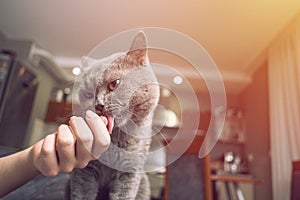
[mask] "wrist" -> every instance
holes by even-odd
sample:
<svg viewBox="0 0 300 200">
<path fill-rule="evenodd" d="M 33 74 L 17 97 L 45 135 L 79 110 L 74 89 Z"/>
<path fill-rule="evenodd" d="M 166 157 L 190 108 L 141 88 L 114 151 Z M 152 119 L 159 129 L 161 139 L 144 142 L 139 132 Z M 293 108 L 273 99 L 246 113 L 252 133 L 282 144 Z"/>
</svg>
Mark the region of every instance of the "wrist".
<svg viewBox="0 0 300 200">
<path fill-rule="evenodd" d="M 26 162 L 27 160 L 27 165 L 30 171 L 32 171 L 34 173 L 38 174 L 39 172 L 38 168 L 36 167 L 35 160 L 37 160 L 33 157 L 35 156 L 34 147 L 32 146 L 24 150 L 25 156 Z"/>
</svg>

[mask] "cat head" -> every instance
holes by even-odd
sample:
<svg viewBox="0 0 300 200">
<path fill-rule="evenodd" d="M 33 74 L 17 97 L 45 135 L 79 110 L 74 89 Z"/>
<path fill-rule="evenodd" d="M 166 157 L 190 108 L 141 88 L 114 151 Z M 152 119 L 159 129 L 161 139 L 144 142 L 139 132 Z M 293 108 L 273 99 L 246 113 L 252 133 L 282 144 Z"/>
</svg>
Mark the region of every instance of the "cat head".
<svg viewBox="0 0 300 200">
<path fill-rule="evenodd" d="M 81 67 L 82 71 L 82 79 L 79 92 L 79 96 L 80 104 L 83 110 L 93 110 L 99 115 L 103 115 L 107 117 L 110 123 L 116 122 L 116 125 L 120 127 L 130 122 L 134 122 L 134 124 L 141 125 L 147 123 L 148 119 L 152 117 L 152 112 L 158 103 L 159 95 L 159 86 L 156 78 L 150 66 L 147 54 L 147 41 L 144 32 L 139 32 L 134 38 L 131 46 L 128 52 L 117 53 L 101 59 L 94 59 L 86 57 L 83 58 Z"/>
</svg>

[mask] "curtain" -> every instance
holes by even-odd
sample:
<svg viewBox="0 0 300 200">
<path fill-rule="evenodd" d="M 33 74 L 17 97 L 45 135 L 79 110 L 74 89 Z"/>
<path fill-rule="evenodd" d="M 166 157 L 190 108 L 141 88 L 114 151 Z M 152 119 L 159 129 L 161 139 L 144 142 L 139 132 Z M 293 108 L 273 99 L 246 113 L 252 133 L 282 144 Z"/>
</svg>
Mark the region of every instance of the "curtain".
<svg viewBox="0 0 300 200">
<path fill-rule="evenodd" d="M 272 176 L 273 198 L 275 200 L 285 200 L 290 199 L 291 183 L 292 160 L 300 159 L 300 17 L 299 15 L 283 33 L 274 40 L 270 46 L 268 56 L 269 97 L 270 115 L 270 133 L 272 168 Z"/>
</svg>

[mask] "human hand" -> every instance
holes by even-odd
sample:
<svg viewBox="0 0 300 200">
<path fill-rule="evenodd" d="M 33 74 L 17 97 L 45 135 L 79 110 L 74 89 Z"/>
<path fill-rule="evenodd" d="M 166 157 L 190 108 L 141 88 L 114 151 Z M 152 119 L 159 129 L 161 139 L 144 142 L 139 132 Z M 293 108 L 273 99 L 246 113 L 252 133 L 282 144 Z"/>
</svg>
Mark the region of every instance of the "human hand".
<svg viewBox="0 0 300 200">
<path fill-rule="evenodd" d="M 61 172 L 69 172 L 76 168 L 83 168 L 87 165 L 89 161 L 96 159 L 104 152 L 106 151 L 110 144 L 110 136 L 106 127 L 107 123 L 107 119 L 104 117 L 100 117 L 92 111 L 86 111 L 86 121 L 80 117 L 70 117 L 69 126 L 65 125 L 60 125 L 57 132 L 49 135 L 34 145 L 31 150 L 31 159 L 37 169 L 46 176 L 54 176 Z"/>
</svg>

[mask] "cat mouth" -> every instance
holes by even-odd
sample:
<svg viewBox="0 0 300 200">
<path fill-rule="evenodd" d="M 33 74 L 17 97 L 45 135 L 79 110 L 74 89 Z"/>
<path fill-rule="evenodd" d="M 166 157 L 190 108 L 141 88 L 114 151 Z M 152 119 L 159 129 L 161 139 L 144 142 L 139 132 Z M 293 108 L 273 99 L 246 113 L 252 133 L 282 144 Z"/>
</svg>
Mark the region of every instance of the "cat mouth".
<svg viewBox="0 0 300 200">
<path fill-rule="evenodd" d="M 107 128 L 109 133 L 112 134 L 112 132 L 114 125 L 114 117 L 112 115 L 108 115 L 106 116 L 108 123 L 107 124 Z"/>
<path fill-rule="evenodd" d="M 107 121 L 107 125 L 106 126 L 108 130 L 109 133 L 112 134 L 112 132 L 114 125 L 114 117 L 110 114 L 105 114 L 107 115 L 102 114 L 99 110 L 96 109 L 96 113 L 98 116 L 102 116 L 106 117 Z"/>
</svg>

